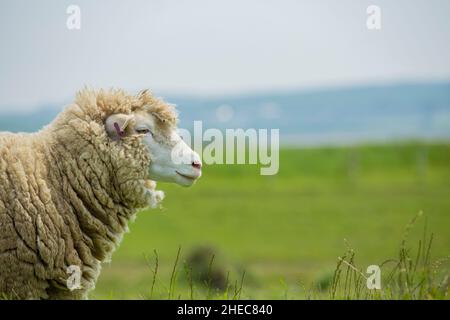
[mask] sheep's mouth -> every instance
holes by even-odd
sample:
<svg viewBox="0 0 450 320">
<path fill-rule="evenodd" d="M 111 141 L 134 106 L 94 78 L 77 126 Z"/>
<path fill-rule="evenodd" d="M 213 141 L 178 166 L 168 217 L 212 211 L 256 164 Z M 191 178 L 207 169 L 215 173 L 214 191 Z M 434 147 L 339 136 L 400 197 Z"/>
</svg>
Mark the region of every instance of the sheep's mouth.
<svg viewBox="0 0 450 320">
<path fill-rule="evenodd" d="M 199 174 L 198 176 L 192 176 L 183 174 L 177 171 L 176 172 L 177 174 L 186 179 L 194 181 L 195 180 L 199 178 Z"/>
</svg>

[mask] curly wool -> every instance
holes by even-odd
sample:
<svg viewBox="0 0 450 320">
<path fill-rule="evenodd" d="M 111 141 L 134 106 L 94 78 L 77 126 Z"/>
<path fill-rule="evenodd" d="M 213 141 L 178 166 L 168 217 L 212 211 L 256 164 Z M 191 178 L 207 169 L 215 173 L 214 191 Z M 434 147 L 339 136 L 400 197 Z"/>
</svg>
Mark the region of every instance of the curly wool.
<svg viewBox="0 0 450 320">
<path fill-rule="evenodd" d="M 69 298 L 78 299 L 87 298 L 88 292 L 94 288 L 101 269 L 101 263 L 109 260 L 128 228 L 128 222 L 134 218 L 137 209 L 149 206 L 154 207 L 164 198 L 162 192 L 155 190 L 156 183 L 148 181 L 149 153 L 140 136 L 130 136 L 117 141 L 110 139 L 105 130 L 104 121 L 110 114 L 123 113 L 128 114 L 138 111 L 150 112 L 162 120 L 162 128 L 176 125 L 177 117 L 174 108 L 145 91 L 136 96 L 127 95 L 123 90 L 95 91 L 85 89 L 78 93 L 75 103 L 69 106 L 49 125 L 37 133 L 29 134 L 0 133 L 0 293 L 11 298 L 28 299 L 60 299 Z M 66 283 L 69 276 L 67 272 L 69 266 L 78 266 L 82 272 L 80 289 L 69 290 Z"/>
</svg>

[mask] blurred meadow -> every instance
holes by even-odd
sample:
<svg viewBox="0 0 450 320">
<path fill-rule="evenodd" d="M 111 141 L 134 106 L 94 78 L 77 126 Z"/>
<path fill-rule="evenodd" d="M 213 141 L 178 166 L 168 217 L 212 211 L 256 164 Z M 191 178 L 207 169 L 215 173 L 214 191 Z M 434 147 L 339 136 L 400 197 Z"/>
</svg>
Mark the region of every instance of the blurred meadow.
<svg viewBox="0 0 450 320">
<path fill-rule="evenodd" d="M 356 253 L 356 258 L 364 273 L 366 267 L 396 257 L 406 226 L 410 220 L 420 212 L 424 213 L 412 229 L 408 239 L 413 248 L 422 236 L 424 224 L 434 236 L 431 252 L 431 261 L 448 256 L 450 245 L 450 143 L 432 144 L 410 142 L 384 145 L 368 144 L 349 147 L 327 147 L 282 149 L 280 156 L 280 173 L 275 176 L 260 176 L 258 166 L 229 166 L 217 165 L 205 166 L 204 175 L 193 188 L 187 189 L 172 185 L 158 184 L 167 193 L 162 210 L 147 210 L 139 213 L 136 222 L 130 224 L 130 233 L 126 235 L 120 248 L 113 256 L 112 263 L 104 267 L 96 289 L 91 296 L 95 298 L 149 298 L 152 286 L 156 250 L 158 257 L 158 273 L 155 281 L 152 298 L 168 298 L 173 268 L 180 246 L 179 269 L 174 298 L 180 297 L 189 298 L 189 283 L 184 275 L 183 266 L 191 260 L 193 255 L 203 254 L 203 268 L 207 268 L 214 253 L 213 270 L 225 277 L 229 271 L 231 283 L 240 281 L 245 270 L 241 298 L 306 298 L 306 288 L 320 284 L 324 290 L 330 285 L 338 258 L 351 246 Z M 206 279 L 194 282 L 195 290 L 204 291 Z M 448 275 L 449 265 L 444 263 L 443 270 Z M 197 298 L 206 297 L 200 293 Z"/>
</svg>

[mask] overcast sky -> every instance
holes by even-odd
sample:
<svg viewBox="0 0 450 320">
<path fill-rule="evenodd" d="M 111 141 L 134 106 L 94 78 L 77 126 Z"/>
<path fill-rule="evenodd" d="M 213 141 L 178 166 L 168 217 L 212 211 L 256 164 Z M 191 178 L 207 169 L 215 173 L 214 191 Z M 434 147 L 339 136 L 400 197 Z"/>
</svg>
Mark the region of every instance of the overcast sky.
<svg viewBox="0 0 450 320">
<path fill-rule="evenodd" d="M 131 90 L 150 88 L 159 93 L 220 94 L 297 89 L 406 81 L 450 80 L 450 0 L 306 0 L 260 0 L 112 1 L 50 0 L 32 1 L 0 0 L 0 110 L 13 106 L 18 109 L 28 110 L 38 105 L 71 100 L 76 90 L 85 85 L 96 87 L 121 87 Z M 381 7 L 382 29 L 377 32 L 366 28 L 366 9 L 371 3 Z M 81 30 L 71 30 L 66 28 L 67 8 L 72 3 L 81 8 Z"/>
</svg>

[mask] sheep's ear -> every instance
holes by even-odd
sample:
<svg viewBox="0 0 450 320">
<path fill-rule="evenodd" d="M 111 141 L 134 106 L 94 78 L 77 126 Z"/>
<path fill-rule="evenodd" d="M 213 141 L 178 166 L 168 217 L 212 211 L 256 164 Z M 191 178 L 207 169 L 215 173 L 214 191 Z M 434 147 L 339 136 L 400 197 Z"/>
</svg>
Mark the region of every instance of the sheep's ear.
<svg viewBox="0 0 450 320">
<path fill-rule="evenodd" d="M 134 116 L 127 114 L 113 114 L 106 119 L 105 125 L 106 131 L 111 139 L 115 140 L 119 140 L 124 137 L 128 135 L 129 130 L 127 130 L 131 127 L 131 123 Z"/>
</svg>

